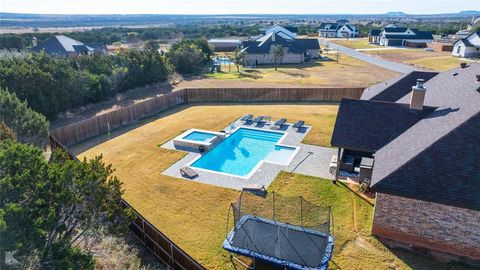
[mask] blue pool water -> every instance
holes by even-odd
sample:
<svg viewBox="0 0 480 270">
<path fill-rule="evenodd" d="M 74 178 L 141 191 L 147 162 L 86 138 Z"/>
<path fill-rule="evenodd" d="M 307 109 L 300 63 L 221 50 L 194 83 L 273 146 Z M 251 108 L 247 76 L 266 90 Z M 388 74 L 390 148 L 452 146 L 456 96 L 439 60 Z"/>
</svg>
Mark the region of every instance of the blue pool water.
<svg viewBox="0 0 480 270">
<path fill-rule="evenodd" d="M 218 145 L 207 153 L 194 162 L 191 166 L 193 167 L 241 176 L 246 176 L 254 169 L 257 164 L 263 160 L 277 163 L 286 164 L 295 150 L 295 148 L 275 145 L 283 135 L 283 133 L 243 128 L 240 128 L 232 134 Z"/>
<path fill-rule="evenodd" d="M 183 137 L 183 139 L 188 140 L 203 142 L 206 142 L 210 140 L 216 136 L 216 135 L 210 133 L 195 131 L 194 131 L 187 135 L 188 136 Z"/>
</svg>

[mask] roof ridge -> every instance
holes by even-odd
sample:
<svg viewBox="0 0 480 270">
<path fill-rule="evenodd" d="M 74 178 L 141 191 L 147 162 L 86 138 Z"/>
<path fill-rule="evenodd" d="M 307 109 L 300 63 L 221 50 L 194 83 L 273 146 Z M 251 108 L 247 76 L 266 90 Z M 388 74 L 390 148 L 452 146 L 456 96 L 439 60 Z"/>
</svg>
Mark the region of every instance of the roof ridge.
<svg viewBox="0 0 480 270">
<path fill-rule="evenodd" d="M 454 128 L 450 130 L 440 138 L 434 141 L 427 147 L 420 151 L 405 162 L 400 166 L 399 166 L 388 174 L 386 175 L 380 180 L 374 183 L 371 187 L 375 187 L 374 186 L 379 184 L 385 180 L 387 178 L 406 166 L 409 162 L 413 160 L 426 151 L 431 149 L 436 143 L 440 142 L 445 139 L 455 131 L 464 125 L 468 124 L 469 120 L 477 116 L 478 115 L 480 115 L 480 111 L 470 117 Z M 404 133 L 406 132 L 417 125 L 421 120 L 419 122 L 407 129 Z M 382 147 L 383 148 L 389 145 L 388 144 Z M 402 135 L 399 135 L 396 139 L 400 137 Z M 435 111 L 430 112 L 434 114 Z M 394 139 L 392 142 L 395 141 Z M 381 150 L 380 148 L 379 151 Z"/>
</svg>

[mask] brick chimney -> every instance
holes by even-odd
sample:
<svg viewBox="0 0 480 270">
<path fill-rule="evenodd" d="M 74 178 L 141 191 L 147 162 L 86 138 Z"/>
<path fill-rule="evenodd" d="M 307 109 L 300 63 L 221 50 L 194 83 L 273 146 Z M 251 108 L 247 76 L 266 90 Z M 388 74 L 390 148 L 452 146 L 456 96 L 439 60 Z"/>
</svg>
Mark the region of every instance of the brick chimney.
<svg viewBox="0 0 480 270">
<path fill-rule="evenodd" d="M 424 86 L 425 79 L 417 79 L 416 85 L 412 87 L 411 97 L 410 102 L 410 109 L 417 110 L 423 110 L 424 101 L 425 97 L 426 89 Z"/>
<path fill-rule="evenodd" d="M 36 47 L 38 44 L 37 38 L 35 37 L 33 37 L 32 40 L 32 47 Z"/>
</svg>

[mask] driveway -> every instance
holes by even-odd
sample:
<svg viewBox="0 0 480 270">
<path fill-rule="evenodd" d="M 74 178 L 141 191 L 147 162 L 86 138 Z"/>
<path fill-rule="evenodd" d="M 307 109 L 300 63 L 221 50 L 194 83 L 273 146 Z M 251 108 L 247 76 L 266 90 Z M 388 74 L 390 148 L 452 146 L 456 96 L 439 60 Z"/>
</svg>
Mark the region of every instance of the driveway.
<svg viewBox="0 0 480 270">
<path fill-rule="evenodd" d="M 377 66 L 397 72 L 404 73 L 409 73 L 419 69 L 409 65 L 394 62 L 375 57 L 370 55 L 359 52 L 354 49 L 349 48 L 323 39 L 319 39 L 320 44 L 326 46 L 328 42 L 329 49 L 330 48 L 346 54 L 352 57 L 369 63 Z"/>
</svg>

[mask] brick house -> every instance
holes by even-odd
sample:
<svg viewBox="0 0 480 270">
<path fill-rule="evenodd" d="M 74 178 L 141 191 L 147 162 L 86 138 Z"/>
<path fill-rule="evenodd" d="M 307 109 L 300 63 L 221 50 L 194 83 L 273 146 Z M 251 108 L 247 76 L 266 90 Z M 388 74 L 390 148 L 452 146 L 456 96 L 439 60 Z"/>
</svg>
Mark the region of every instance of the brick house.
<svg viewBox="0 0 480 270">
<path fill-rule="evenodd" d="M 345 99 L 341 101 L 331 144 L 339 148 L 337 177 L 342 174 L 342 168 L 351 169 L 352 175 L 358 172 L 357 168 L 366 157 L 374 160 L 370 179 L 365 179 L 376 196 L 372 233 L 386 243 L 418 250 L 427 251 L 432 254 L 476 264 L 480 263 L 480 63 L 472 64 L 441 73 L 431 72 L 413 72 L 396 79 L 373 86 L 365 90 L 360 100 Z M 342 167 L 342 163 L 348 163 L 346 167 Z"/>
</svg>

